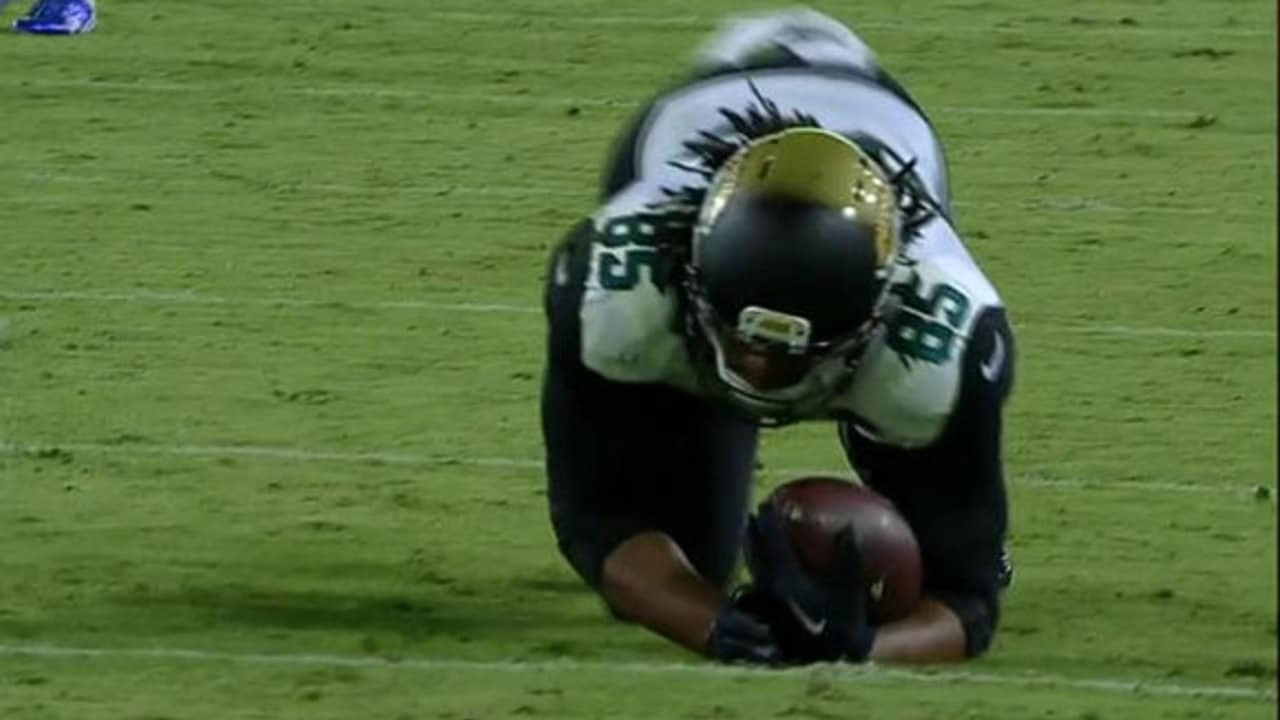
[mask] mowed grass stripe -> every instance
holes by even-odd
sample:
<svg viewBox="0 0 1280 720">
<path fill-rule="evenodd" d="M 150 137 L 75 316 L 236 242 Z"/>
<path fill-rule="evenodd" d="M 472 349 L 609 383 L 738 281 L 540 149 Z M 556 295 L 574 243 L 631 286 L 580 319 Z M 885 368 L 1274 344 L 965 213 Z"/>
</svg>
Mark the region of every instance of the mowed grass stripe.
<svg viewBox="0 0 1280 720">
<path fill-rule="evenodd" d="M 559 186 L 547 184 L 502 186 L 443 182 L 434 184 L 390 183 L 383 185 L 301 182 L 291 177 L 259 177 L 252 180 L 200 177 L 89 175 L 34 173 L 23 177 L 24 182 L 101 186 L 109 191 L 116 189 L 123 194 L 136 195 L 139 186 L 158 188 L 185 187 L 198 188 L 207 193 L 244 194 L 248 192 L 270 192 L 284 195 L 327 194 L 384 196 L 406 194 L 439 198 L 449 205 L 492 202 L 494 198 L 581 200 L 587 205 L 595 200 L 595 189 L 589 181 L 577 186 Z M 1046 195 L 1041 197 L 1000 202 L 956 200 L 952 204 L 955 208 L 990 211 L 1015 209 L 1031 212 L 1051 212 L 1067 214 L 1141 215 L 1146 214 L 1272 220 L 1275 214 L 1273 209 L 1235 206 L 1222 208 L 1179 205 L 1156 205 L 1124 206 L 1095 198 Z M 83 196 L 67 194 L 0 198 L 0 202 L 22 205 L 31 203 L 76 206 L 90 199 Z M 1257 198 L 1240 198 L 1243 203 Z"/>
<path fill-rule="evenodd" d="M 75 453 L 138 456 L 164 456 L 206 458 L 245 458 L 289 462 L 313 462 L 416 466 L 461 466 L 543 471 L 544 461 L 532 458 L 482 457 L 459 455 L 432 455 L 379 451 L 356 451 L 239 445 L 231 446 L 205 445 L 165 445 L 134 443 L 95 443 L 72 441 L 18 442 L 0 442 L 0 454 L 29 457 L 58 457 L 62 453 Z M 1260 500 L 1272 497 L 1271 483 L 1231 485 L 1217 482 L 1173 483 L 1153 481 L 1093 480 L 1048 477 L 1033 473 L 1013 477 L 1011 482 L 1032 487 L 1096 489 L 1108 488 L 1160 492 L 1211 493 L 1252 493 Z M 772 477 L 796 477 L 810 475 L 849 475 L 849 470 L 838 468 L 767 467 L 761 470 L 762 475 Z"/>
<path fill-rule="evenodd" d="M 940 24 L 928 22 L 913 22 L 901 19 L 849 18 L 849 25 L 856 31 L 870 30 L 888 33 L 927 34 L 995 34 L 1035 36 L 1042 35 L 1059 36 L 1068 30 L 1078 37 L 1101 36 L 1124 36 L 1149 37 L 1160 42 L 1182 37 L 1275 38 L 1275 31 L 1259 27 L 1143 26 L 1131 17 L 1126 23 L 1123 18 L 1110 22 L 1073 16 L 1059 23 L 1044 22 L 1034 23 L 1003 18 L 986 24 Z M 522 27 L 536 26 L 537 31 L 555 30 L 559 27 L 575 28 L 605 26 L 687 29 L 702 33 L 715 27 L 724 18 L 720 16 L 698 15 L 649 15 L 631 14 L 597 15 L 544 14 L 494 12 L 488 13 L 451 10 L 432 10 L 427 16 L 433 20 L 451 22 L 489 24 L 509 27 L 518 23 Z"/>
<path fill-rule="evenodd" d="M 1069 688 L 1082 691 L 1123 694 L 1229 698 L 1268 701 L 1276 698 L 1275 689 L 1216 685 L 1189 685 L 1110 678 L 1078 678 L 1047 674 L 1002 674 L 955 670 L 919 671 L 870 665 L 858 666 L 831 665 L 803 668 L 762 669 L 707 663 L 653 662 L 555 659 L 546 661 L 510 660 L 481 661 L 444 658 L 414 658 L 392 659 L 324 654 L 287 654 L 241 653 L 184 648 L 99 648 L 41 645 L 0 644 L 0 655 L 77 659 L 100 658 L 129 658 L 184 662 L 226 662 L 262 665 L 285 665 L 406 669 L 428 671 L 445 669 L 468 670 L 485 673 L 570 673 L 587 670 L 627 674 L 666 675 L 710 675 L 764 679 L 768 677 L 809 676 L 820 669 L 828 679 L 847 682 L 883 682 L 967 684 L 1026 687 Z"/>
<path fill-rule="evenodd" d="M 31 79 L 8 85 L 11 91 L 61 89 L 164 93 L 221 94 L 234 95 L 251 88 L 275 94 L 332 97 L 370 97 L 419 98 L 454 102 L 459 101 L 526 106 L 633 106 L 636 100 L 625 97 L 582 97 L 514 92 L 508 93 L 483 93 L 352 84 L 324 86 L 270 85 L 240 85 L 187 82 Z M 1094 119 L 1107 117 L 1163 120 L 1192 121 L 1209 115 L 1208 111 L 1170 108 L 1050 107 L 1003 107 L 942 104 L 930 107 L 931 114 L 1015 117 L 1045 117 Z"/>
<path fill-rule="evenodd" d="M 287 297 L 232 297 L 160 290 L 121 291 L 117 290 L 48 290 L 0 291 L 0 299 L 18 302 L 60 302 L 125 303 L 145 305 L 239 306 L 390 310 L 420 310 L 450 312 L 539 315 L 543 310 L 536 306 L 497 302 L 453 302 L 422 300 L 334 300 Z M 1085 324 L 1017 323 L 1017 329 L 1022 330 L 1092 334 L 1120 337 L 1225 338 L 1275 339 L 1277 331 L 1233 328 L 1204 329 L 1110 324 Z"/>
</svg>

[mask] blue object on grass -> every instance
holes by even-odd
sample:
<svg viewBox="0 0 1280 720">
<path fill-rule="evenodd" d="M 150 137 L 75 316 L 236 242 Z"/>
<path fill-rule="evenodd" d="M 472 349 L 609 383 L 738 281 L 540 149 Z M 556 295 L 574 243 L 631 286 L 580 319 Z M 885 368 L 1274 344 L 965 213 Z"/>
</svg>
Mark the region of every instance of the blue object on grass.
<svg viewBox="0 0 1280 720">
<path fill-rule="evenodd" d="M 96 11 L 94 0 L 37 0 L 25 16 L 14 21 L 12 27 L 15 32 L 50 35 L 64 35 L 85 33 L 93 29 L 96 22 Z"/>
</svg>

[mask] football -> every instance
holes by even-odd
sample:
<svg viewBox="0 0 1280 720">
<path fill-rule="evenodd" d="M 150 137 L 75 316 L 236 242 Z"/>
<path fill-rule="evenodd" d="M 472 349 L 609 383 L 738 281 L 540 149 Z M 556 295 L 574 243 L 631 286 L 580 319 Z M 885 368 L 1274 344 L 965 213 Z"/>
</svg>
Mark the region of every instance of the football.
<svg viewBox="0 0 1280 720">
<path fill-rule="evenodd" d="M 918 544 L 911 528 L 889 501 L 868 488 L 844 479 L 829 477 L 806 477 L 790 481 L 776 488 L 769 497 L 783 521 L 787 539 L 803 567 L 814 577 L 823 580 L 834 577 L 843 570 L 835 564 L 834 541 L 841 530 L 852 524 L 867 584 L 869 619 L 876 624 L 896 620 L 909 614 L 919 604 L 922 574 Z"/>
</svg>

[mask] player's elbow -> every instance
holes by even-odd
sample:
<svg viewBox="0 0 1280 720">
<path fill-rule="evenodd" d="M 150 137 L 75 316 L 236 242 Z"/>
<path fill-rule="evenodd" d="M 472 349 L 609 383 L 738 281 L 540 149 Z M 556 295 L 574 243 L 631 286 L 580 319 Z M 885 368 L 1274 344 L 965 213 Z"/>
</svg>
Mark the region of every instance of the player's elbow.
<svg viewBox="0 0 1280 720">
<path fill-rule="evenodd" d="M 650 611 L 650 595 L 663 585 L 663 580 L 672 573 L 671 567 L 684 557 L 668 535 L 657 532 L 644 532 L 627 538 L 617 545 L 603 560 L 600 581 L 600 594 L 617 618 L 635 621 L 643 620 Z"/>
<path fill-rule="evenodd" d="M 1000 613 L 998 593 L 989 593 L 973 592 L 971 593 L 940 593 L 938 599 L 952 611 L 959 620 L 964 632 L 965 644 L 964 650 L 966 658 L 974 658 L 985 654 L 992 644 L 998 625 Z"/>
<path fill-rule="evenodd" d="M 599 593 L 615 618 L 622 620 L 633 620 L 643 602 L 643 596 L 637 585 L 634 570 L 629 561 L 626 551 L 622 553 L 614 552 L 606 556 L 601 568 L 599 588 Z"/>
</svg>

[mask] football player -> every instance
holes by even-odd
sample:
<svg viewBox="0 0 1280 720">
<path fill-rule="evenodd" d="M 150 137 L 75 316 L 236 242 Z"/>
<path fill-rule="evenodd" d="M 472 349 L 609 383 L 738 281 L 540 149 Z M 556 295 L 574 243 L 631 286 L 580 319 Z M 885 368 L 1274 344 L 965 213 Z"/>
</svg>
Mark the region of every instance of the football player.
<svg viewBox="0 0 1280 720">
<path fill-rule="evenodd" d="M 1000 447 L 1002 409 L 1013 379 L 1014 341 L 999 297 L 960 240 L 951 217 L 944 152 L 928 117 L 851 30 L 827 16 L 804 10 L 735 19 L 703 46 L 691 77 L 646 105 L 626 128 L 603 172 L 599 208 L 556 247 L 549 264 L 544 306 L 549 326 L 541 409 L 551 518 L 563 556 L 617 616 L 638 623 L 686 647 L 725 661 L 776 664 L 831 660 L 924 662 L 961 660 L 985 652 L 997 626 L 1007 511 Z M 873 628 L 866 619 L 865 579 L 857 577 L 857 554 L 845 542 L 851 576 L 836 584 L 820 584 L 801 571 L 768 504 L 748 517 L 758 427 L 830 420 L 859 479 L 893 501 L 917 535 L 923 561 L 925 598 L 910 617 Z M 728 588 L 745 536 L 752 585 Z"/>
</svg>

